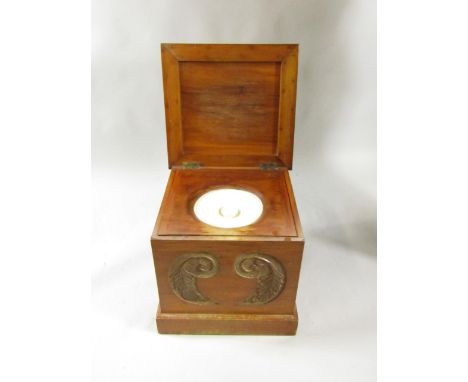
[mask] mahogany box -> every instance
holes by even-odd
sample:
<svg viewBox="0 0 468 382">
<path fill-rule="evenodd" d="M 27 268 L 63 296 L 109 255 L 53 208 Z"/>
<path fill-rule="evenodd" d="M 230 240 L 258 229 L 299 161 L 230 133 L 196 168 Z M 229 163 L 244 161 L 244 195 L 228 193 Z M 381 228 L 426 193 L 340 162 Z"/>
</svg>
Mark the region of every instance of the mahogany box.
<svg viewBox="0 0 468 382">
<path fill-rule="evenodd" d="M 170 175 L 151 240 L 159 297 L 156 322 L 159 333 L 200 334 L 259 334 L 292 335 L 296 333 L 298 319 L 295 302 L 304 243 L 304 239 L 288 170 L 292 169 L 298 54 L 298 44 L 261 45 L 215 44 L 161 44 L 168 156 Z M 257 200 L 258 216 L 251 223 L 238 227 L 236 222 L 255 212 L 255 208 L 237 208 L 235 199 L 225 201 L 235 206 L 215 206 L 211 217 L 222 223 L 208 223 L 196 213 L 197 203 L 204 195 L 217 190 L 242 191 Z"/>
</svg>

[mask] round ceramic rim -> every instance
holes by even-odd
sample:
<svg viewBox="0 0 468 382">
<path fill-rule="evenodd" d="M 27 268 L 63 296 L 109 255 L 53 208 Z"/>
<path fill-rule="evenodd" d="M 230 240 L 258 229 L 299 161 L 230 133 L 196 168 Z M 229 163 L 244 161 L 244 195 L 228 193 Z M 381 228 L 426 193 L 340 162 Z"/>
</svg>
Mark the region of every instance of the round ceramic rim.
<svg viewBox="0 0 468 382">
<path fill-rule="evenodd" d="M 197 219 L 204 223 L 217 228 L 231 229 L 244 227 L 255 223 L 261 216 L 263 212 L 263 201 L 255 194 L 246 190 L 225 187 L 209 191 L 200 196 L 196 201 L 193 207 L 194 213 Z M 230 203 L 235 203 L 234 206 L 239 209 L 239 213 L 232 217 L 223 217 L 220 211 Z"/>
</svg>

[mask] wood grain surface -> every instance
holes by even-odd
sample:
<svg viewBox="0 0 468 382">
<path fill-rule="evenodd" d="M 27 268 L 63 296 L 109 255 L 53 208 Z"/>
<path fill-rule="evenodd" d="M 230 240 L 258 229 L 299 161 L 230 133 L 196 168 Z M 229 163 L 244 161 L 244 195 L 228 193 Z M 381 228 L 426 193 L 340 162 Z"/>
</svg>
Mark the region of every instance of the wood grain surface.
<svg viewBox="0 0 468 382">
<path fill-rule="evenodd" d="M 292 164 L 298 55 L 298 46 L 294 44 L 263 45 L 189 44 L 161 44 L 169 167 L 180 166 L 185 162 L 199 162 L 205 167 L 258 167 L 261 163 L 272 162 L 291 169 Z"/>
</svg>

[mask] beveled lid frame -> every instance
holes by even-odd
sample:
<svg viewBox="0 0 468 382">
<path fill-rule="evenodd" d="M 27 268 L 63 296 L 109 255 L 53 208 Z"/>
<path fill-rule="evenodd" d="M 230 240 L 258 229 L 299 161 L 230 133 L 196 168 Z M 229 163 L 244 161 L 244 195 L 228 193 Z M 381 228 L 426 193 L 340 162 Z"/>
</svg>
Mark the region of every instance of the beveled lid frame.
<svg viewBox="0 0 468 382">
<path fill-rule="evenodd" d="M 292 169 L 294 133 L 298 58 L 298 44 L 180 44 L 162 43 L 161 48 L 166 124 L 168 159 L 169 168 L 183 166 L 188 162 L 194 161 L 205 167 L 258 167 L 266 164 L 281 167 Z M 179 66 L 181 62 L 234 62 L 280 63 L 278 122 L 276 149 L 275 155 L 259 156 L 254 153 L 225 161 L 222 156 L 214 162 L 201 155 L 184 156 L 180 75 Z"/>
</svg>

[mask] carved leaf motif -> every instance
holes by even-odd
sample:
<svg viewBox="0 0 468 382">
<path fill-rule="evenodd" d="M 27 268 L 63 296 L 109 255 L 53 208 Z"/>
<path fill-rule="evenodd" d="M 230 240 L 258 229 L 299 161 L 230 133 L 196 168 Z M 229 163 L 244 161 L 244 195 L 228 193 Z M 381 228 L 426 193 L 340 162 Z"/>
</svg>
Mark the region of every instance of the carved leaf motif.
<svg viewBox="0 0 468 382">
<path fill-rule="evenodd" d="M 169 271 L 169 279 L 172 290 L 178 297 L 187 302 L 197 304 L 215 304 L 211 300 L 202 294 L 198 289 L 196 279 L 199 278 L 209 278 L 214 276 L 218 271 L 218 263 L 215 257 L 211 255 L 203 253 L 196 253 L 192 254 L 187 254 L 178 257 Z"/>
<path fill-rule="evenodd" d="M 235 264 L 236 273 L 241 276 L 247 278 L 257 278 L 257 285 L 253 294 L 244 299 L 243 304 L 247 304 L 256 305 L 265 304 L 275 299 L 283 290 L 286 280 L 286 274 L 280 262 L 271 256 L 259 254 L 251 254 L 247 255 L 242 255 L 237 258 Z"/>
</svg>

